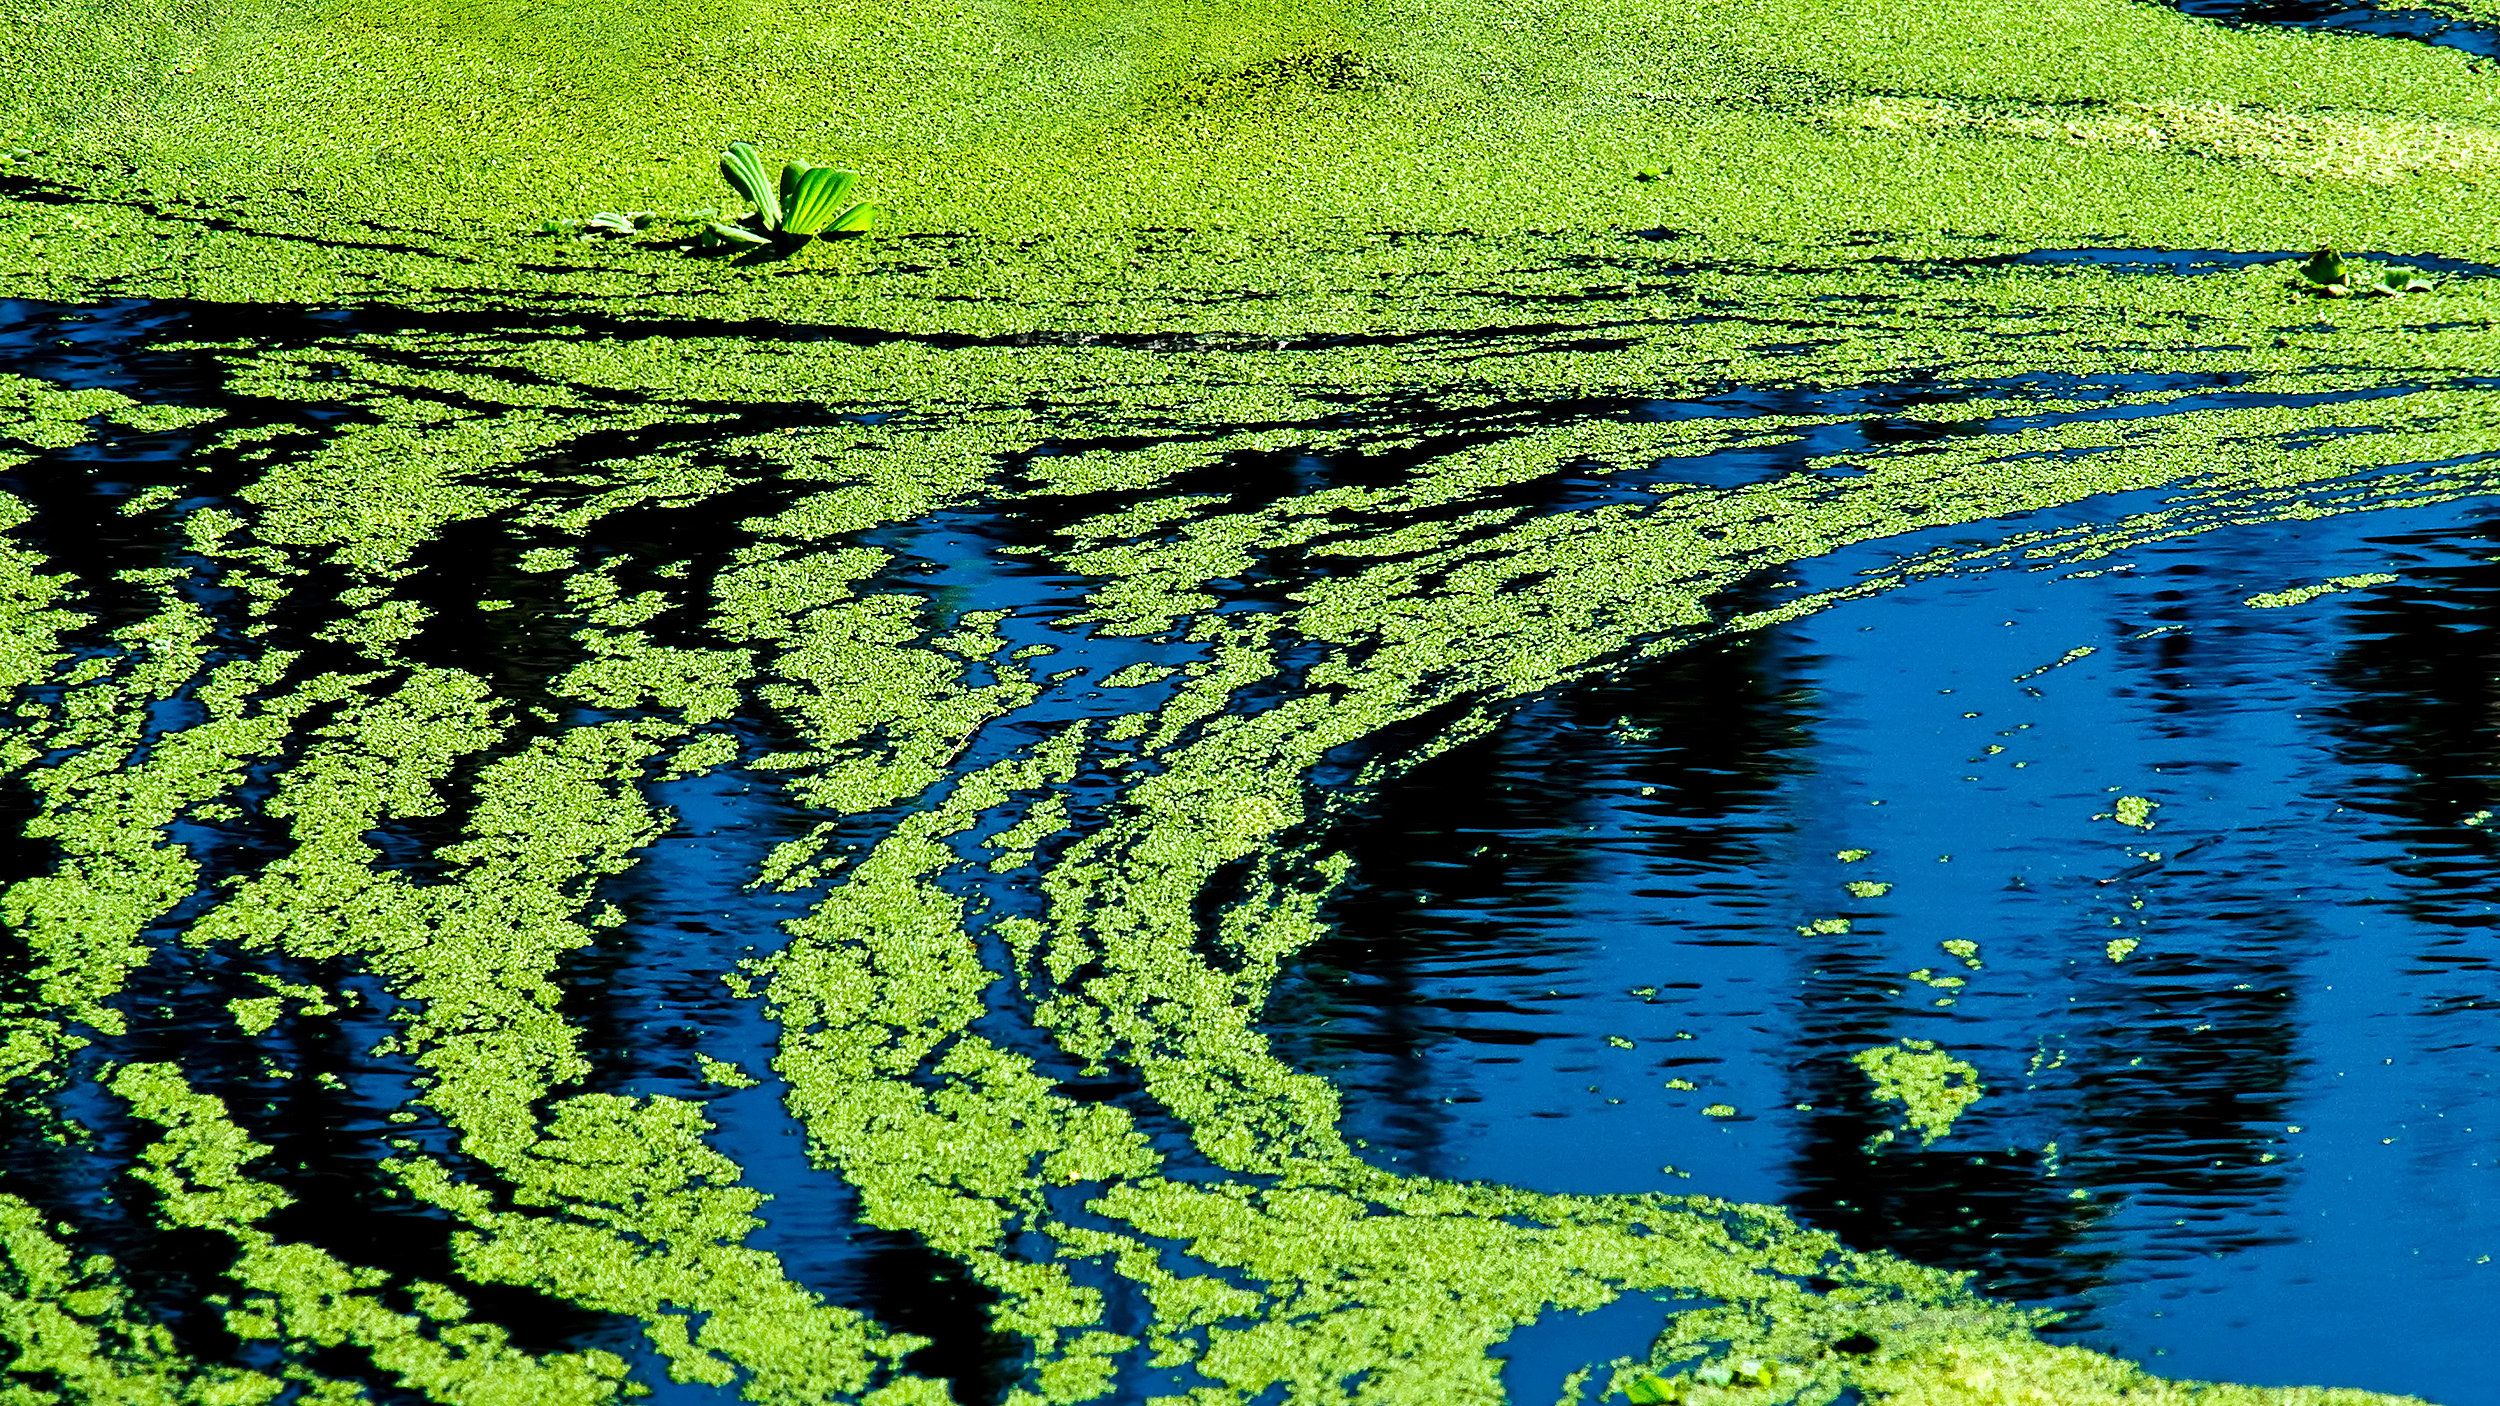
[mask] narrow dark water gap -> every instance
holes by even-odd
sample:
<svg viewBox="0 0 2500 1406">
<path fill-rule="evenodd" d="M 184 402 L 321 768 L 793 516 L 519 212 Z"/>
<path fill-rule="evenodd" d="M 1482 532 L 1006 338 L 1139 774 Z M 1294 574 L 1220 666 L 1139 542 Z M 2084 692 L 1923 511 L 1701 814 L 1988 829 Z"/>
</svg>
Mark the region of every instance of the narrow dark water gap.
<svg viewBox="0 0 2500 1406">
<path fill-rule="evenodd" d="M 1853 1242 L 1976 1273 L 1985 1288 L 2072 1315 L 2057 1333 L 2180 1375 L 2285 1384 L 2332 1381 L 2468 1406 L 2498 1400 L 2482 1367 L 2500 1242 L 2500 1008 L 2487 998 L 2500 916 L 2486 637 L 2500 604 L 2500 519 L 2474 501 L 2211 532 L 2074 569 L 2000 570 L 1914 585 L 1755 635 L 1693 649 L 1553 697 L 1398 782 L 1344 827 L 1357 870 L 1330 912 L 1338 935 L 1302 953 L 1269 1013 L 1277 1048 L 1346 1089 L 1346 1126 L 1383 1165 L 1571 1191 L 1680 1191 L 1782 1203 Z M 1986 1092 L 1930 1144 L 1878 1093 L 1858 1056 L 1908 1038 L 1969 1063 Z M 1875 553 L 1862 550 L 1796 573 L 1827 589 Z"/>
</svg>

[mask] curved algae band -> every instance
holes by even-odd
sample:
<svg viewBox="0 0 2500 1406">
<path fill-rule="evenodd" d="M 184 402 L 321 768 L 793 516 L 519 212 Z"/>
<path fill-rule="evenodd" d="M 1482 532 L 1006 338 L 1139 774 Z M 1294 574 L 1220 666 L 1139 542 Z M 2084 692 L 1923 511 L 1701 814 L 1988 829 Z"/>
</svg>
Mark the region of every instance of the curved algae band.
<svg viewBox="0 0 2500 1406">
<path fill-rule="evenodd" d="M 1 176 L 0 268 L 20 292 L 198 298 L 181 352 L 218 373 L 211 404 L 0 381 L 0 598 L 10 771 L 45 863 L 0 896 L 28 957 L 0 999 L 0 1057 L 23 1158 L 0 1189 L 0 1330 L 17 1401 L 614 1401 L 661 1377 L 758 1402 L 947 1400 L 924 1342 L 771 1235 L 800 1197 L 836 1200 L 979 1287 L 1006 1342 L 1004 1400 L 1494 1402 L 1496 1345 L 1539 1316 L 1653 1289 L 1710 1304 L 1673 1318 L 1650 1359 L 1693 1402 L 2386 1401 L 2362 1392 L 2193 1386 L 2036 1338 L 2030 1316 L 1756 1208 L 1689 1196 L 1566 1197 L 1384 1173 L 1344 1143 L 1333 1088 L 1278 1061 L 1257 1028 L 1271 983 L 1346 873 L 1329 828 L 1366 789 L 1539 695 L 1640 657 L 1931 575 L 2086 559 L 2220 524 L 2351 512 L 2493 491 L 2493 297 L 2476 277 L 2403 299 L 2317 304 L 2281 263 L 2162 279 L 2015 258 L 2096 240 L 2286 251 L 2320 237 L 2489 262 L 2492 89 L 2455 55 L 2401 44 L 2224 30 L 2124 4 L 1632 6 L 443 6 L 9 1 L 0 105 L 37 123 L 43 155 Z M 729 136 L 862 170 L 898 233 L 756 268 L 519 235 L 550 214 L 718 204 L 710 154 Z M 670 784 L 733 775 L 801 816 L 750 877 L 802 910 L 751 954 L 672 949 L 628 882 L 671 834 Z M 1789 561 L 1957 523 L 1990 531 L 1829 595 L 1745 610 L 1732 590 Z M 697 1050 L 617 1036 L 635 1017 L 599 964 L 698 980 L 743 1021 Z M 177 426 L 203 446 L 149 481 L 68 494 L 87 444 Z M 815 1181 L 766 1193 L 741 1163 L 749 1084 L 806 1140 Z M 1888 383 L 1950 436 L 1826 450 Z M 400 310 L 282 336 L 255 332 L 253 300 Z M 1998 521 L 2089 500 L 2110 509 L 2090 530 Z M 1685 471 L 1730 461 L 1762 472 L 1714 489 Z M 1613 491 L 1574 507 L 1565 472 Z"/>
</svg>

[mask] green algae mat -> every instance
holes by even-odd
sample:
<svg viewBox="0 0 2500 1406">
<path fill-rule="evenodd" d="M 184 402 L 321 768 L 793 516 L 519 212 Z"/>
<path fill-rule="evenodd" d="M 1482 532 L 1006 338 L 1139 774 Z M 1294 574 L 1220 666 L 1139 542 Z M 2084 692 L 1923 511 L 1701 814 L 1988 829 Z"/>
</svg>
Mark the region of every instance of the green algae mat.
<svg viewBox="0 0 2500 1406">
<path fill-rule="evenodd" d="M 1924 4 L 763 3 L 0 0 L 0 289 L 20 331 L 0 352 L 0 685 L 8 696 L 0 1210 L 0 1402 L 227 1403 L 1498 1402 L 1502 1347 L 1525 1326 L 1648 1293 L 1676 1307 L 1654 1345 L 1574 1374 L 1572 1392 L 1694 1403 L 2368 1402 L 2352 1389 L 2183 1383 L 2038 1335 L 2040 1315 L 1707 1188 L 1583 1197 L 1389 1171 L 1342 1133 L 1340 1092 L 1270 1047 L 1268 997 L 1348 876 L 1339 828 L 1369 794 L 1535 700 L 1640 661 L 1933 576 L 2076 564 L 2199 532 L 2491 495 L 2500 485 L 2500 75 L 2422 43 L 2226 28 L 2120 0 Z M 874 236 L 729 262 L 687 252 L 701 211 L 736 213 L 713 163 L 730 140 L 853 170 L 890 214 Z M 985 1378 L 811 1254 L 847 1235 L 979 1305 Z M 1849 587 L 1765 605 L 1749 589 L 1795 562 L 1945 527 L 1968 531 Z M 2429 272 L 2429 292 L 2330 299 L 2298 273 L 2315 245 Z M 1833 447 L 1868 385 L 1916 385 L 1920 432 Z M 660 867 L 666 838 L 728 815 L 762 838 L 710 865 Z M 1907 1046 L 1881 1071 L 1930 1123 L 1953 1121 L 1930 1056 Z M 632 236 L 536 232 L 607 209 L 660 216 Z M 82 353 L 80 316 L 137 325 L 126 352 Z"/>
</svg>

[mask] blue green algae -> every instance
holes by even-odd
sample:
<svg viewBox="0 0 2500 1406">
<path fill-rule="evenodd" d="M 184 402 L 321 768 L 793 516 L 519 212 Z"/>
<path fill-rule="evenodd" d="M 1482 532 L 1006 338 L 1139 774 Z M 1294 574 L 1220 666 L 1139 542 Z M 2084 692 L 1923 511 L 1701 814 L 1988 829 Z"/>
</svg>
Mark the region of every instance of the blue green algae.
<svg viewBox="0 0 2500 1406">
<path fill-rule="evenodd" d="M 158 491 L 0 500 L 0 671 L 17 725 L 0 744 L 45 862 L 0 895 L 21 956 L 0 1045 L 14 1127 L 101 1171 L 121 1211 L 209 1256 L 175 1277 L 42 1174 L 0 1186 L 0 1323 L 10 1401 L 597 1403 L 662 1384 L 761 1402 L 970 1403 L 907 1332 L 756 1243 L 782 1196 L 840 1197 L 980 1285 L 1016 1404 L 1089 1401 L 1147 1382 L 1159 1402 L 1502 1401 L 1498 1346 L 1542 1316 L 1656 1292 L 1686 1303 L 1645 1359 L 1589 1364 L 1599 1390 L 1655 1370 L 1690 1402 L 2367 1402 L 2367 1392 L 2180 1384 L 2034 1335 L 2035 1316 L 1757 1207 L 1686 1195 L 1564 1196 L 1386 1172 L 1340 1135 L 1338 1091 L 1269 1048 L 1267 995 L 1349 873 L 1330 829 L 1365 793 L 1537 698 L 1645 657 L 1945 572 L 2071 568 L 2165 537 L 2494 491 L 2492 280 L 2458 274 L 2427 296 L 2322 304 L 2300 291 L 2293 252 L 2321 239 L 2489 267 L 2500 95 L 2457 54 L 2381 41 L 2225 29 L 2128 3 L 1718 5 L 389 5 L 7 0 L 0 105 L 37 125 L 43 154 L 0 178 L 0 275 L 14 294 L 397 309 L 305 339 L 200 324 L 177 349 L 217 368 L 213 406 L 0 379 L 0 469 L 66 475 L 113 435 L 180 425 L 203 443 Z M 770 1035 L 770 1051 L 698 1050 L 700 1081 L 615 1087 L 580 964 L 635 932 L 617 886 L 672 824 L 659 782 L 736 771 L 810 816 L 749 877 L 805 910 L 719 983 Z M 708 264 L 667 246 L 524 238 L 549 215 L 719 205 L 711 154 L 731 136 L 862 170 L 894 233 L 759 266 Z M 278 1153 L 277 1085 L 345 1128 L 361 1213 L 436 1247 L 437 1271 L 389 1270 L 288 1217 L 324 1184 Z M 773 1092 L 822 1185 L 767 1193 L 730 1154 L 708 1102 L 745 1083 Z M 897 534 L 936 521 L 1013 525 L 975 554 L 1062 584 L 1059 604 L 1004 603 L 937 578 Z M 1943 525 L 1971 535 L 1847 586 L 1766 605 L 1740 592 L 1782 565 Z M 230 976 L 207 1014 L 267 1052 L 250 1080 L 155 1032 L 169 980 Z M 2278 251 L 2216 275 L 2158 278 L 2016 256 L 2101 243 Z M 158 529 L 154 559 L 81 579 L 86 513 Z M 1921 436 L 1853 440 L 1849 391 L 1915 384 Z M 519 1291 L 605 1326 L 554 1345 L 476 1308 Z M 1587 503 L 1551 491 L 1564 466 L 1606 490 Z M 1900 1085 L 1923 1137 L 1951 1121 Z"/>
</svg>

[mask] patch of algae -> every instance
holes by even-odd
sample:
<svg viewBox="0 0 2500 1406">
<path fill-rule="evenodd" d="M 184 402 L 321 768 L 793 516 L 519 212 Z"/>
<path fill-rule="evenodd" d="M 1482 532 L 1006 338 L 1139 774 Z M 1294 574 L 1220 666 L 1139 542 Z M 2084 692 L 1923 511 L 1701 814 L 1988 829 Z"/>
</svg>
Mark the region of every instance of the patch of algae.
<svg viewBox="0 0 2500 1406">
<path fill-rule="evenodd" d="M 0 999 L 13 1114 L 62 1133 L 63 1163 L 123 1176 L 136 1217 L 222 1255 L 181 1279 L 41 1168 L 12 1166 L 0 1204 L 7 1400 L 597 1402 L 658 1376 L 759 1402 L 947 1400 L 875 1303 L 758 1248 L 775 1209 L 705 1100 L 778 1093 L 820 1176 L 774 1195 L 839 1200 L 981 1286 L 1012 1406 L 1088 1401 L 1140 1381 L 1171 1402 L 1497 1402 L 1500 1342 L 1543 1315 L 1654 1289 L 1717 1306 L 1676 1315 L 1646 1365 L 1690 1401 L 2357 1403 L 2367 1393 L 2184 1385 L 2032 1336 L 2032 1316 L 1753 1207 L 1682 1196 L 1567 1197 L 1383 1172 L 1339 1135 L 1336 1088 L 1277 1059 L 1260 1027 L 1271 986 L 1349 870 L 1328 836 L 1365 791 L 1537 697 L 1641 657 L 1947 572 L 2064 566 L 2200 530 L 2492 493 L 2498 296 L 2478 277 L 2409 298 L 2318 304 L 2281 262 L 2186 279 L 2006 260 L 2093 241 L 2285 250 L 2320 239 L 2491 260 L 2494 91 L 2453 52 L 2219 27 L 2117 0 L 1719 6 L 1197 3 L 385 5 L 368 0 L 0 0 L 0 106 L 39 124 L 44 150 L 0 204 L 0 273 L 16 292 L 407 306 L 410 315 L 271 346 L 201 320 L 191 350 L 224 371 L 216 412 L 0 380 L 0 470 L 55 474 L 112 426 L 188 426 L 208 439 L 182 496 L 0 499 L 0 679 L 19 723 L 0 742 L 51 862 L 0 896 L 29 973 Z M 671 824 L 652 786 L 732 770 L 806 812 L 751 878 L 806 902 L 782 946 L 715 974 L 774 1052 L 620 1036 L 591 962 L 665 962 L 623 884 Z M 890 234 L 759 267 L 518 236 L 547 215 L 723 204 L 712 155 L 729 138 L 857 167 L 897 214 Z M 223 980 L 203 1020 L 252 1029 L 284 1074 L 345 1048 L 353 1080 L 290 1079 L 295 1106 L 146 1026 L 174 972 Z M 1731 616 L 1725 593 L 1770 567 L 1933 526 L 1989 531 L 1814 598 Z M 1952 437 L 1815 454 L 1805 441 L 1866 419 L 1847 392 L 1878 381 L 1962 395 L 1917 411 Z M 296 1207 L 336 1208 L 340 1164 L 389 1238 L 428 1247 L 421 1274 L 306 1228 Z M 88 510 L 164 532 L 158 557 L 82 579 Z M 525 1292 L 601 1323 L 550 1348 L 478 1309 Z M 204 1361 L 159 1323 L 171 1311 L 219 1323 L 248 1349 Z M 350 1135 L 322 1170 L 275 1151 L 309 1113 Z M 2146 365 L 2163 374 L 2086 407 L 2059 388 Z M 2090 500 L 2100 526 L 2038 530 L 1995 521 Z M 1728 459 L 1769 465 L 1758 481 L 1707 489 L 1678 471 Z M 1563 466 L 1610 489 L 1598 506 L 1558 507 Z M 1089 675 L 1085 639 L 1129 648 Z"/>
<path fill-rule="evenodd" d="M 1850 1060 L 1868 1077 L 1876 1100 L 1900 1105 L 1902 1129 L 1916 1132 L 1926 1147 L 1947 1135 L 1960 1114 L 1985 1093 L 1976 1067 L 1943 1051 L 1932 1041 L 1905 1039 L 1897 1044 L 1872 1047 L 1854 1054 Z M 1869 1140 L 1869 1151 L 1894 1140 L 1900 1130 L 1886 1129 Z M 1960 979 L 1947 978 L 1958 986 Z"/>
<path fill-rule="evenodd" d="M 164 1130 L 131 1173 L 157 1195 L 157 1214 L 166 1226 L 220 1232 L 237 1244 L 230 1277 L 248 1291 L 224 1308 L 224 1326 L 239 1338 L 335 1348 L 352 1345 L 402 1384 L 432 1399 L 465 1403 L 545 1403 L 556 1406 L 612 1400 L 626 1364 L 613 1354 L 599 1351 L 534 1358 L 513 1350 L 502 1325 L 469 1322 L 461 1298 L 437 1285 L 398 1282 L 382 1271 L 346 1263 L 301 1242 L 282 1242 L 259 1225 L 292 1198 L 244 1172 L 244 1166 L 268 1150 L 233 1125 L 217 1098 L 192 1091 L 171 1065 L 143 1063 L 121 1066 L 108 1081 L 137 1117 Z M 397 1311 L 386 1300 L 403 1293 L 420 1306 L 416 1313 Z"/>
<path fill-rule="evenodd" d="M 127 1402 L 147 1406 L 199 1403 L 203 1406 L 255 1406 L 279 1394 L 284 1384 L 264 1373 L 200 1363 L 178 1350 L 169 1331 L 134 1308 L 107 1255 L 78 1256 L 60 1241 L 40 1210 L 17 1197 L 0 1195 L 0 1338 L 12 1351 L 7 1382 L 0 1384 L 0 1400 L 12 1406 L 44 1406 L 62 1400 Z"/>
<path fill-rule="evenodd" d="M 1656 1397 L 1694 1406 L 1764 1406 L 1795 1401 L 1830 1401 L 1852 1387 L 1867 1398 L 1962 1406 L 2008 1401 L 2043 1403 L 2117 1400 L 2221 1406 L 2267 1406 L 2295 1398 L 2325 1406 L 2358 1406 L 2387 1399 L 2349 1390 L 2300 1392 L 2165 1380 L 2087 1349 L 2045 1347 L 2013 1321 L 1970 1302 L 1952 1302 L 1949 1286 L 1920 1282 L 1895 1272 L 1768 1315 L 1743 1305 L 1679 1314 L 1643 1369 L 1618 1367 L 1614 1381 L 1623 1386 L 1646 1375 Z"/>
<path fill-rule="evenodd" d="M 2252 608 L 2285 608 L 2302 604 L 2329 594 L 2394 583 L 2398 577 L 2385 573 L 2365 573 L 2333 578 L 2309 585 L 2293 587 L 2277 592 L 2263 592 L 2247 598 L 2243 603 Z"/>
</svg>

